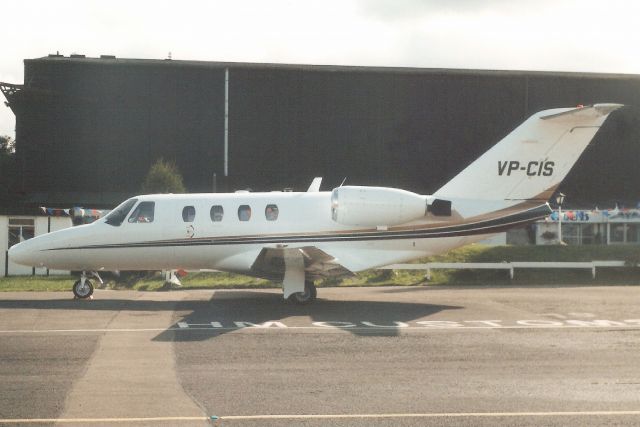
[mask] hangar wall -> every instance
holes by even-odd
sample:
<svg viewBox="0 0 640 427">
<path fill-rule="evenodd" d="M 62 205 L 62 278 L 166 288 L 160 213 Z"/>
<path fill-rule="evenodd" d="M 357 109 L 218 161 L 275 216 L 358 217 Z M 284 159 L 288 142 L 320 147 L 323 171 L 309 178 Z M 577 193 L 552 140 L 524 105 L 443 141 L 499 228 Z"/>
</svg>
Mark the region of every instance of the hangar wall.
<svg viewBox="0 0 640 427">
<path fill-rule="evenodd" d="M 21 170 L 19 188 L 27 202 L 110 207 L 128 195 L 136 194 L 149 167 L 159 156 L 176 162 L 190 192 L 211 191 L 215 172 L 218 191 L 248 188 L 258 191 L 291 187 L 303 191 L 314 176 L 325 176 L 323 189 L 338 185 L 346 177 L 349 184 L 393 186 L 430 194 L 534 112 L 542 109 L 608 101 L 640 106 L 640 76 L 588 74 L 256 64 L 53 56 L 25 61 L 25 83 L 18 99 L 10 103 L 16 115 L 16 153 Z M 640 115 L 634 107 L 614 113 L 562 187 L 571 203 L 606 203 L 615 200 L 640 200 L 640 169 L 635 166 L 640 158 Z M 224 179 L 224 138 L 225 72 L 229 70 L 229 177 Z"/>
</svg>

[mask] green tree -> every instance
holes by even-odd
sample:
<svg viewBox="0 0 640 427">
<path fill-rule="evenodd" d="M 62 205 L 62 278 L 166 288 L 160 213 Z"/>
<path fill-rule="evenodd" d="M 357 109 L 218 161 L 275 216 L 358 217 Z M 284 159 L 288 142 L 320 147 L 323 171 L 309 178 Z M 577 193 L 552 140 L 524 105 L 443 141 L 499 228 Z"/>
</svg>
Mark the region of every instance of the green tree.
<svg viewBox="0 0 640 427">
<path fill-rule="evenodd" d="M 5 136 L 0 135 L 0 157 L 7 157 L 13 155 L 15 152 L 15 142 L 10 136 L 4 135 Z"/>
<path fill-rule="evenodd" d="M 166 161 L 164 159 L 160 158 L 152 165 L 144 180 L 142 187 L 142 191 L 147 194 L 164 193 L 186 193 L 182 176 L 176 166 L 175 163 Z"/>
<path fill-rule="evenodd" d="M 9 136 L 4 136 L 0 135 L 0 200 L 7 198 L 10 190 L 14 184 L 16 168 L 15 159 L 15 141 Z"/>
</svg>

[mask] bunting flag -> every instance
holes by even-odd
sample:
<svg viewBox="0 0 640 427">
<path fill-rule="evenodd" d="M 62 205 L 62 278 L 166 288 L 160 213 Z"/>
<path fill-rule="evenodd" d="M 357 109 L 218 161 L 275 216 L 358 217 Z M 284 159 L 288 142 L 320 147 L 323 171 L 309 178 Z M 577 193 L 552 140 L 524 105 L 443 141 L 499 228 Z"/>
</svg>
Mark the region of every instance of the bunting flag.
<svg viewBox="0 0 640 427">
<path fill-rule="evenodd" d="M 78 218 L 87 218 L 98 219 L 102 217 L 111 211 L 109 210 L 90 209 L 86 208 L 75 207 L 70 211 L 72 211 L 71 216 Z"/>
<path fill-rule="evenodd" d="M 88 209 L 77 207 L 72 208 L 68 209 L 58 208 L 52 208 L 41 206 L 39 209 L 43 215 L 50 216 L 71 216 L 77 218 L 91 218 L 95 220 L 102 217 L 107 214 L 111 210 Z"/>
<path fill-rule="evenodd" d="M 617 205 L 614 209 L 609 209 L 601 210 L 596 207 L 594 210 L 562 210 L 562 221 L 585 222 L 601 222 L 607 220 L 617 219 L 622 220 L 628 220 L 633 219 L 635 223 L 640 217 L 640 209 L 632 209 L 624 208 L 620 209 Z M 546 219 L 548 221 L 558 221 L 559 219 L 557 210 L 551 213 Z"/>
<path fill-rule="evenodd" d="M 47 216 L 70 216 L 70 209 L 54 208 L 50 208 L 42 206 L 39 208 L 42 213 Z"/>
</svg>

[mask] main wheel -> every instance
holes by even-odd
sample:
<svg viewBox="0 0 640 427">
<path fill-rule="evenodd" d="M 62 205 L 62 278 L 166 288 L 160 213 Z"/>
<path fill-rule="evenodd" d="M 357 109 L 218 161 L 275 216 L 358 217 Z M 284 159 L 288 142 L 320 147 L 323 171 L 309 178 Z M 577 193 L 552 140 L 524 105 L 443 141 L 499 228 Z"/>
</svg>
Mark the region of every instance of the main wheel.
<svg viewBox="0 0 640 427">
<path fill-rule="evenodd" d="M 307 304 L 312 302 L 316 299 L 317 295 L 317 290 L 313 282 L 314 281 L 306 280 L 305 283 L 305 292 L 301 293 L 302 292 L 292 294 L 288 299 L 288 300 L 297 304 L 301 304 L 302 305 Z"/>
<path fill-rule="evenodd" d="M 92 284 L 89 280 L 85 280 L 83 285 L 82 280 L 77 280 L 73 286 L 73 292 L 76 297 L 80 299 L 84 299 L 88 298 L 93 294 L 94 288 Z"/>
</svg>

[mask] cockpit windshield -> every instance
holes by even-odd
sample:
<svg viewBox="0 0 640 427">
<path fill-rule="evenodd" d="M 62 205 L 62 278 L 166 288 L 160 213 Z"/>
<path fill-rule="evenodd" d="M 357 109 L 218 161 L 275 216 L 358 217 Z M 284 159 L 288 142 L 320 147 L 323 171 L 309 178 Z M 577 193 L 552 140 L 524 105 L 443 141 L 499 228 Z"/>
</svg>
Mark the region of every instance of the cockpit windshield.
<svg viewBox="0 0 640 427">
<path fill-rule="evenodd" d="M 110 225 L 115 226 L 120 226 L 133 206 L 134 206 L 137 201 L 135 198 L 127 200 L 118 206 L 108 214 L 105 218 L 105 222 Z"/>
</svg>

